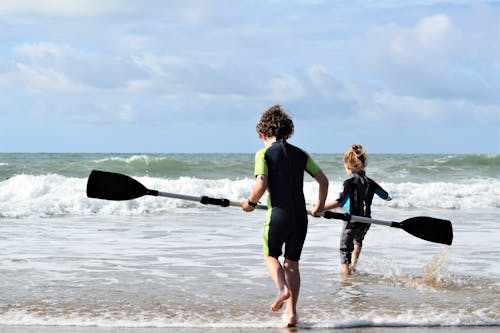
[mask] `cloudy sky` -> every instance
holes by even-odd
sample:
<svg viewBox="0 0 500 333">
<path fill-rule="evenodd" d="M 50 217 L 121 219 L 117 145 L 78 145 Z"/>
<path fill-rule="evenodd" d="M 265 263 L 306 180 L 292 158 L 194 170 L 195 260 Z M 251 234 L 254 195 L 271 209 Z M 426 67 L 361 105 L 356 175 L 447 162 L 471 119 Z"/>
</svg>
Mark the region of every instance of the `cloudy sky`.
<svg viewBox="0 0 500 333">
<path fill-rule="evenodd" d="M 142 152 L 146 153 L 195 152 L 252 152 L 262 146 L 255 133 L 255 125 L 264 110 L 278 102 L 293 115 L 296 130 L 291 142 L 315 153 L 339 153 L 355 142 L 364 143 L 370 153 L 500 153 L 500 1 L 428 0 L 310 0 L 243 0 L 239 1 L 207 0 L 160 1 L 150 0 L 1 0 L 0 5 L 0 152 Z"/>
</svg>

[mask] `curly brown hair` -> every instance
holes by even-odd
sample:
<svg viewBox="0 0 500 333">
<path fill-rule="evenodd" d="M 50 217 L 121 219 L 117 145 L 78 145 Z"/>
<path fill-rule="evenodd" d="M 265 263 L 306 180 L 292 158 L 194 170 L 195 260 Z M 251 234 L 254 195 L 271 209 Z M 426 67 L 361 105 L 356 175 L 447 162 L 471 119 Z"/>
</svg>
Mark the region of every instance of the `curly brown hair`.
<svg viewBox="0 0 500 333">
<path fill-rule="evenodd" d="M 278 139 L 287 139 L 291 137 L 294 131 L 294 125 L 290 115 L 278 104 L 276 104 L 264 112 L 261 117 L 256 127 L 256 130 L 259 135 L 263 135 L 267 137 L 275 137 Z"/>
</svg>

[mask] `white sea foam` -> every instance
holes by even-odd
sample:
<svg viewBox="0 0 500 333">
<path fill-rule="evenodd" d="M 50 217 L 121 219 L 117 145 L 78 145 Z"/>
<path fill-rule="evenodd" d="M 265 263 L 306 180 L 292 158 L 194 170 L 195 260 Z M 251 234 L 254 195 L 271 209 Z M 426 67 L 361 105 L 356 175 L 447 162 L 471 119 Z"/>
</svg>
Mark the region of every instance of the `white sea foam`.
<svg viewBox="0 0 500 333">
<path fill-rule="evenodd" d="M 116 310 L 108 312 L 81 314 L 72 313 L 64 314 L 44 314 L 38 310 L 18 310 L 14 309 L 0 315 L 0 325 L 9 326 L 57 326 L 98 327 L 155 328 L 203 328 L 207 329 L 220 328 L 276 328 L 283 327 L 284 323 L 280 320 L 269 316 L 259 316 L 253 319 L 249 316 L 235 317 L 228 314 L 227 318 L 211 318 L 208 314 L 188 315 L 179 314 L 179 318 L 173 320 L 162 314 L 156 314 L 145 311 L 140 311 L 136 314 L 132 315 L 125 310 Z M 473 327 L 482 326 L 499 326 L 500 322 L 482 314 L 480 309 L 473 315 L 468 314 L 466 310 L 459 311 L 441 310 L 423 306 L 417 310 L 409 309 L 394 315 L 388 314 L 385 309 L 374 309 L 361 313 L 340 308 L 335 310 L 338 319 L 324 319 L 329 315 L 319 310 L 307 314 L 306 318 L 299 323 L 299 329 L 327 328 L 342 329 L 364 327 L 442 327 L 450 326 L 454 327 L 463 326 Z"/>
<path fill-rule="evenodd" d="M 135 200 L 118 202 L 90 199 L 86 197 L 86 179 L 50 174 L 48 175 L 17 175 L 0 182 L 0 217 L 16 218 L 33 216 L 44 217 L 60 215 L 126 215 L 161 214 L 185 207 L 191 207 L 193 203 L 170 199 L 161 199 L 148 196 Z M 378 199 L 374 200 L 373 207 L 387 207 L 397 209 L 425 208 L 455 210 L 500 207 L 500 181 L 488 179 L 477 179 L 467 183 L 445 183 L 441 182 L 423 183 L 388 183 L 383 185 L 395 200 L 388 202 Z M 139 181 L 149 188 L 166 192 L 198 196 L 206 195 L 217 198 L 226 198 L 236 201 L 247 197 L 254 183 L 253 179 L 247 178 L 237 180 L 221 179 L 214 180 L 185 177 L 174 179 L 139 177 Z M 304 187 L 306 199 L 310 204 L 316 199 L 317 185 L 315 181 L 307 181 Z M 330 183 L 329 200 L 335 199 L 341 190 L 340 183 Z M 260 201 L 265 204 L 265 197 Z"/>
<path fill-rule="evenodd" d="M 139 155 L 134 155 L 126 157 L 114 156 L 104 158 L 95 160 L 95 163 L 100 164 L 105 162 L 112 161 L 122 162 L 128 164 L 138 161 L 144 162 L 147 163 L 154 161 L 161 160 L 167 158 L 157 157 L 153 157 L 143 154 Z"/>
</svg>

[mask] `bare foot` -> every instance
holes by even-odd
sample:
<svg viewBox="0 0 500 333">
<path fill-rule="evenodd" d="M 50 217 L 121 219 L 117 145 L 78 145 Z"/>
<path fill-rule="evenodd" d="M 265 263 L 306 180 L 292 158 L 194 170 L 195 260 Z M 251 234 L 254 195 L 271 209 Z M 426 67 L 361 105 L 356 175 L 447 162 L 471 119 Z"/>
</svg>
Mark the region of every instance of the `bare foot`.
<svg viewBox="0 0 500 333">
<path fill-rule="evenodd" d="M 288 288 L 285 287 L 284 290 L 280 291 L 277 296 L 275 300 L 272 304 L 271 306 L 271 310 L 274 312 L 278 311 L 282 308 L 284 303 L 291 295 L 288 289 Z"/>
<path fill-rule="evenodd" d="M 342 268 L 342 272 L 344 277 L 349 277 L 351 274 L 352 273 L 351 268 L 348 264 L 344 264 Z"/>
<path fill-rule="evenodd" d="M 288 311 L 282 316 L 283 320 L 287 325 L 288 328 L 295 328 L 298 322 L 298 317 L 295 313 L 293 314 L 289 314 Z"/>
<path fill-rule="evenodd" d="M 287 326 L 290 327 L 296 327 L 298 321 L 296 316 L 295 315 L 293 316 L 288 319 Z"/>
</svg>

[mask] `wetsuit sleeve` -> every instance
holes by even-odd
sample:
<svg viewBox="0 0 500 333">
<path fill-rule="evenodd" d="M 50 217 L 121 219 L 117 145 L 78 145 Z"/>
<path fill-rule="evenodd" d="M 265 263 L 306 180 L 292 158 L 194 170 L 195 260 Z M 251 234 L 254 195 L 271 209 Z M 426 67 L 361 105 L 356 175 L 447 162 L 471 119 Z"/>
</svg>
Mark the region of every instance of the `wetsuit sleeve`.
<svg viewBox="0 0 500 333">
<path fill-rule="evenodd" d="M 267 165 L 265 159 L 265 153 L 267 149 L 265 148 L 264 148 L 260 150 L 255 154 L 255 157 L 254 176 L 263 175 L 268 175 L 268 170 Z"/>
<path fill-rule="evenodd" d="M 340 207 L 343 207 L 349 199 L 349 191 L 350 193 L 349 187 L 349 183 L 348 181 L 344 181 L 343 186 L 343 190 L 339 195 L 339 197 L 335 200 L 340 203 Z"/>
<path fill-rule="evenodd" d="M 303 152 L 307 155 L 307 159 L 306 170 L 312 177 L 316 176 L 321 170 L 319 166 L 317 164 L 311 157 L 308 153 L 303 150 Z"/>
<path fill-rule="evenodd" d="M 385 200 L 389 197 L 389 193 L 382 188 L 379 184 L 372 180 L 371 181 L 374 186 L 374 193 L 378 195 L 381 198 Z"/>
</svg>

